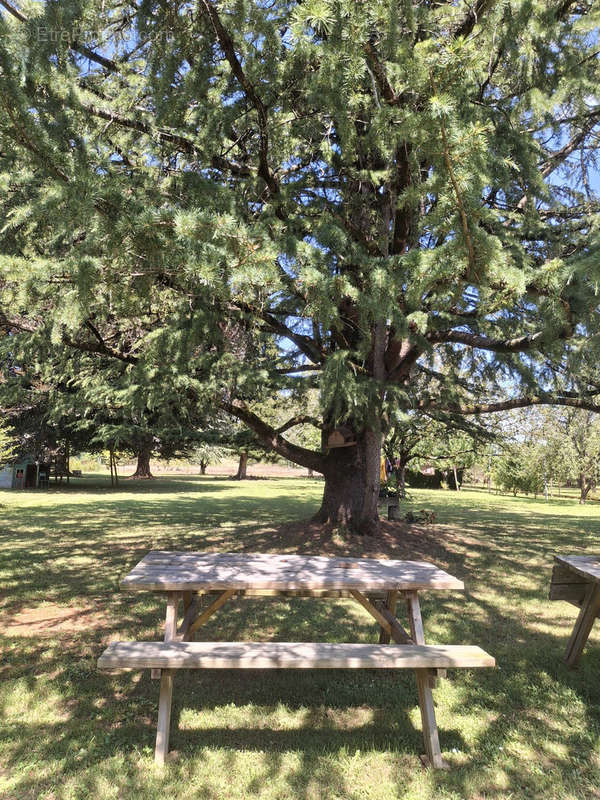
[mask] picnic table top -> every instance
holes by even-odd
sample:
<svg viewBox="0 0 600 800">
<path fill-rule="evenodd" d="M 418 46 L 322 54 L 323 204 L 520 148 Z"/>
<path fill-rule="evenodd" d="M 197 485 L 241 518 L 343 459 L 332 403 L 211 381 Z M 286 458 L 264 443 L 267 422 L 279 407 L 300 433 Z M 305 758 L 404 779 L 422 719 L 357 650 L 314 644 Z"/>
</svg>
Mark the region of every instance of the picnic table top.
<svg viewBox="0 0 600 800">
<path fill-rule="evenodd" d="M 600 556 L 596 555 L 587 555 L 583 556 L 573 555 L 555 556 L 555 561 L 567 567 L 588 580 L 593 582 L 600 583 Z"/>
<path fill-rule="evenodd" d="M 464 590 L 464 583 L 433 564 L 424 562 L 376 559 L 289 555 L 284 554 L 206 553 L 171 551 L 150 551 L 121 582 L 121 588 L 132 590 L 172 591 L 201 590 L 329 590 L 362 591 L 417 590 L 421 589 Z"/>
</svg>

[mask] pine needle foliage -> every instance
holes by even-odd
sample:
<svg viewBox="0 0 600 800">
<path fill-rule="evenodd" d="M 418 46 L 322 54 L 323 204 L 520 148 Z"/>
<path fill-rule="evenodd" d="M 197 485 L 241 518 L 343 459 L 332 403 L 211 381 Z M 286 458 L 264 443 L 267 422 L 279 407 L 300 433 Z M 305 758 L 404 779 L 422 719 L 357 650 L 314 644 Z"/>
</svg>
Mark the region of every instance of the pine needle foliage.
<svg viewBox="0 0 600 800">
<path fill-rule="evenodd" d="M 109 0 L 72 0 L 18 5 L 2 0 L 0 12 L 0 171 L 2 226 L 0 237 L 0 323 L 9 340 L 23 339 L 31 352 L 43 340 L 127 365 L 155 398 L 167 385 L 238 417 L 281 454 L 311 468 L 324 469 L 323 454 L 292 444 L 251 409 L 266 398 L 319 389 L 324 431 L 345 421 L 357 432 L 383 429 L 390 408 L 469 413 L 550 401 L 597 409 L 598 377 L 593 368 L 598 339 L 598 195 L 594 187 L 600 117 L 598 51 L 599 5 L 590 1 L 514 0 L 440 3 L 423 0 L 255 0 L 123 4 Z"/>
</svg>

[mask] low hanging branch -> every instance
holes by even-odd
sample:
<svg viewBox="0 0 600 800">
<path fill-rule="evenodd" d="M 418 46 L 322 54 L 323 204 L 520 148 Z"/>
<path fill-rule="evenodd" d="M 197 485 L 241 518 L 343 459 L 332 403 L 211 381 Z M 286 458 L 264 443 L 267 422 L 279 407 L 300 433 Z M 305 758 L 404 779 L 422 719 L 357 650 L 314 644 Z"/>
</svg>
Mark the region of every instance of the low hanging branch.
<svg viewBox="0 0 600 800">
<path fill-rule="evenodd" d="M 467 404 L 463 405 L 457 404 L 438 404 L 432 401 L 423 401 L 418 404 L 417 408 L 424 411 L 433 410 L 438 410 L 465 415 L 473 415 L 490 413 L 528 407 L 535 405 L 556 405 L 572 407 L 600 413 L 600 405 L 584 397 L 575 397 L 560 395 L 546 394 L 542 395 L 529 395 L 496 402 Z"/>
<path fill-rule="evenodd" d="M 256 433 L 261 443 L 269 449 L 273 450 L 283 457 L 309 469 L 322 472 L 324 464 L 324 457 L 321 453 L 294 444 L 283 438 L 280 431 L 262 420 L 240 401 L 235 400 L 230 402 L 225 402 L 221 404 L 222 409 L 243 422 Z"/>
</svg>

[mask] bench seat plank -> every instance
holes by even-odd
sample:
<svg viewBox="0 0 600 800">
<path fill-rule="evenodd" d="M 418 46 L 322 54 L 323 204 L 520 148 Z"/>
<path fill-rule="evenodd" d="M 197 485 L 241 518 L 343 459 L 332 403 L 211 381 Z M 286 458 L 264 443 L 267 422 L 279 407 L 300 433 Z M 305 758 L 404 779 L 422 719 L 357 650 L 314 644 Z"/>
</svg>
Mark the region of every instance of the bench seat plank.
<svg viewBox="0 0 600 800">
<path fill-rule="evenodd" d="M 494 667 L 495 660 L 479 647 L 456 645 L 395 645 L 331 643 L 245 642 L 149 642 L 133 641 L 111 643 L 98 660 L 98 668 L 102 670 L 158 668 L 162 669 L 195 668 L 239 668 L 244 669 L 289 668 L 297 669 L 310 668 L 454 668 Z"/>
</svg>

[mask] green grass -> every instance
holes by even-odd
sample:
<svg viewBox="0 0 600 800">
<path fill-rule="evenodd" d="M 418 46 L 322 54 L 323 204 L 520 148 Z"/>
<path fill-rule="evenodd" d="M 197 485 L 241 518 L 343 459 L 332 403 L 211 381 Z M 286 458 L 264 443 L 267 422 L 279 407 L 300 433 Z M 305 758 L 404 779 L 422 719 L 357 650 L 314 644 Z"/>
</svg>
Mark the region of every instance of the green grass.
<svg viewBox="0 0 600 800">
<path fill-rule="evenodd" d="M 576 613 L 574 606 L 546 601 L 553 554 L 600 551 L 600 507 L 566 499 L 544 502 L 468 490 L 458 493 L 414 490 L 414 507 L 435 509 L 438 521 L 432 526 L 387 526 L 381 542 L 318 537 L 311 527 L 285 525 L 313 513 L 323 484 L 311 480 L 271 479 L 238 483 L 224 479 L 181 476 L 144 483 L 125 482 L 114 492 L 101 477 L 45 492 L 0 492 L 1 679 L 0 690 L 0 796 L 9 800 L 148 798 L 266 799 L 395 798 L 438 800 L 580 799 L 600 797 L 600 626 L 593 632 L 578 671 L 568 671 L 561 659 Z M 429 559 L 466 581 L 467 594 L 431 593 L 422 600 L 427 637 L 433 642 L 478 644 L 497 657 L 497 670 L 455 671 L 434 691 L 442 748 L 453 769 L 445 773 L 421 769 L 417 755 L 423 750 L 414 679 L 410 673 L 355 671 L 186 672 L 176 676 L 171 745 L 181 756 L 161 772 L 152 764 L 158 687 L 147 672 L 108 676 L 96 672 L 95 661 L 108 640 L 159 637 L 164 608 L 161 596 L 119 592 L 118 581 L 151 547 L 188 549 L 321 551 Z M 274 638 L 284 640 L 376 641 L 377 631 L 364 610 L 348 601 L 245 599 L 224 607 L 207 625 L 205 639 Z"/>
</svg>

